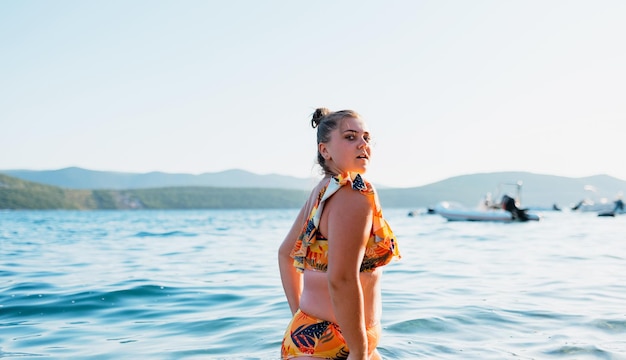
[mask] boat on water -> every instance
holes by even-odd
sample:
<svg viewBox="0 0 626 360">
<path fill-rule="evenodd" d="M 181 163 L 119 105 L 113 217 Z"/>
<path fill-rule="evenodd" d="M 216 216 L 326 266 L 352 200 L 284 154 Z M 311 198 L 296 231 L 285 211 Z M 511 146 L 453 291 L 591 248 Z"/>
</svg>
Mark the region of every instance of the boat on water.
<svg viewBox="0 0 626 360">
<path fill-rule="evenodd" d="M 620 191 L 614 201 L 610 201 L 605 197 L 600 198 L 599 200 L 595 201 L 590 197 L 585 198 L 572 207 L 571 210 L 577 212 L 594 212 L 598 214 L 598 216 L 614 216 L 626 213 L 623 200 L 623 192 Z M 595 187 L 590 185 L 585 186 L 585 190 L 595 193 L 597 191 Z"/>
<path fill-rule="evenodd" d="M 525 216 L 523 219 L 515 216 L 512 212 L 503 209 L 493 208 L 486 209 L 480 208 L 469 208 L 458 203 L 454 202 L 443 201 L 435 206 L 434 211 L 438 214 L 450 221 L 486 221 L 503 222 L 526 221 L 536 221 L 540 220 L 540 216 L 536 214 L 524 211 Z"/>
<path fill-rule="evenodd" d="M 598 212 L 598 216 L 605 217 L 614 217 L 617 215 L 626 214 L 626 211 L 623 200 L 622 201 L 621 197 L 614 201 L 614 208 L 611 210 L 606 211 L 608 210 Z"/>
<path fill-rule="evenodd" d="M 536 221 L 540 220 L 540 216 L 536 214 L 528 212 L 528 209 L 524 209 L 520 208 L 520 204 L 522 181 L 512 184 L 500 184 L 499 189 L 504 185 L 516 185 L 516 197 L 513 198 L 505 194 L 499 203 L 494 203 L 491 199 L 491 194 L 487 194 L 484 200 L 480 202 L 476 208 L 468 208 L 456 202 L 444 201 L 437 204 L 434 208 L 434 212 L 440 215 L 450 221 L 482 221 L 505 222 L 515 222 Z"/>
<path fill-rule="evenodd" d="M 612 211 L 616 205 L 612 202 L 610 202 L 607 198 L 603 198 L 598 201 L 596 201 L 589 199 L 584 199 L 579 202 L 570 208 L 571 211 L 580 212 L 599 212 L 597 213 Z"/>
</svg>

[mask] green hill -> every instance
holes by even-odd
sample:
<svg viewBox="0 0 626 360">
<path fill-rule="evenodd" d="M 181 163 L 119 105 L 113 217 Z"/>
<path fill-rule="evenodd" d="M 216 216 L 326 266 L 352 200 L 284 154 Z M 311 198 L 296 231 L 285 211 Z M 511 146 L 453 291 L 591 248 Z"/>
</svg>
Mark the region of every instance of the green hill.
<svg viewBox="0 0 626 360">
<path fill-rule="evenodd" d="M 92 192 L 87 190 L 68 190 L 60 188 L 26 181 L 0 174 L 0 209 L 92 209 L 97 207 L 92 196 Z"/>
<path fill-rule="evenodd" d="M 178 187 L 124 190 L 73 190 L 26 181 L 0 174 L 0 209 L 81 209 L 85 210 L 100 209 L 205 209 L 212 208 L 219 209 L 248 208 L 291 208 L 300 207 L 306 198 L 308 192 L 297 190 L 239 188 L 195 187 Z"/>
<path fill-rule="evenodd" d="M 176 186 L 152 188 L 111 189 L 105 190 L 70 189 L 28 181 L 5 175 L 0 173 L 0 209 L 200 209 L 299 208 L 307 197 L 308 190 L 267 188 L 259 187 Z M 469 206 L 476 205 L 486 193 L 491 193 L 496 201 L 505 193 L 515 196 L 515 188 L 510 185 L 519 181 L 523 182 L 521 198 L 523 206 L 535 206 L 548 207 L 554 204 L 563 207 L 568 207 L 585 198 L 596 200 L 603 197 L 612 200 L 626 189 L 626 181 L 603 175 L 581 178 L 571 178 L 522 172 L 501 172 L 458 176 L 420 187 L 399 189 L 395 188 L 382 188 L 378 190 L 381 202 L 384 207 L 408 208 L 431 207 L 444 200 L 459 202 Z M 593 192 L 584 190 L 590 185 L 597 189 Z M 500 190 L 498 186 L 503 184 L 510 184 Z"/>
</svg>

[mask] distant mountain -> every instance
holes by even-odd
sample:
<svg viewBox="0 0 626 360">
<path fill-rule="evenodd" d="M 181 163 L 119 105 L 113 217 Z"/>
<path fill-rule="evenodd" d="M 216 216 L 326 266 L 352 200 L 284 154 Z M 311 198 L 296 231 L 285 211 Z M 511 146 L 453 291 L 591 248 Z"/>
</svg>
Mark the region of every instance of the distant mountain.
<svg viewBox="0 0 626 360">
<path fill-rule="evenodd" d="M 234 170 L 198 175 L 161 173 L 157 172 L 142 174 L 95 171 L 76 168 L 69 168 L 51 171 L 6 170 L 0 172 L 6 174 L 4 184 L 0 181 L 0 193 L 4 191 L 5 200 L 0 199 L 0 208 L 16 208 L 6 206 L 9 192 L 14 202 L 16 198 L 29 202 L 29 194 L 35 194 L 39 202 L 49 208 L 64 206 L 67 197 L 95 203 L 77 208 L 127 208 L 132 208 L 130 199 L 139 199 L 146 208 L 213 208 L 247 206 L 263 207 L 263 201 L 269 201 L 267 207 L 299 207 L 302 200 L 315 183 L 316 179 L 304 179 L 278 175 L 260 175 L 240 170 Z M 473 207 L 490 192 L 494 201 L 499 201 L 502 195 L 516 196 L 516 183 L 521 182 L 521 198 L 523 207 L 551 207 L 554 203 L 560 207 L 569 207 L 586 198 L 597 201 L 603 197 L 612 201 L 621 192 L 626 192 L 626 181 L 605 175 L 599 175 L 581 178 L 572 178 L 523 172 L 497 172 L 462 175 L 423 186 L 410 188 L 390 188 L 378 187 L 381 203 L 386 207 L 409 208 L 431 207 L 442 201 L 454 201 Z M 17 182 L 17 178 L 35 183 L 21 184 L 29 190 L 12 190 L 7 184 Z M 39 208 L 31 203 L 27 208 Z M 596 191 L 586 190 L 591 185 Z M 152 203 L 149 197 L 156 197 Z"/>
<path fill-rule="evenodd" d="M 133 189 L 190 186 L 201 186 L 239 188 L 257 188 L 310 189 L 314 183 L 314 179 L 299 178 L 275 174 L 261 175 L 241 170 L 231 170 L 213 173 L 206 173 L 198 175 L 188 174 L 178 174 L 158 172 L 142 173 L 136 173 L 97 171 L 74 167 L 55 170 L 44 170 L 40 171 L 28 170 L 0 170 L 1 173 L 24 180 L 71 189 Z"/>
<path fill-rule="evenodd" d="M 454 201 L 469 206 L 476 206 L 489 192 L 497 202 L 505 194 L 512 196 L 516 195 L 516 183 L 521 181 L 521 201 L 523 207 L 549 207 L 555 204 L 561 207 L 568 207 L 586 198 L 596 201 L 604 197 L 611 201 L 615 199 L 618 194 L 626 192 L 626 181 L 605 175 L 601 175 L 579 178 L 573 178 L 522 172 L 497 172 L 493 173 L 482 173 L 458 176 L 424 186 L 404 189 L 380 189 L 381 203 L 397 207 L 424 207 L 433 206 L 442 201 Z M 592 185 L 597 191 L 584 190 Z"/>
</svg>

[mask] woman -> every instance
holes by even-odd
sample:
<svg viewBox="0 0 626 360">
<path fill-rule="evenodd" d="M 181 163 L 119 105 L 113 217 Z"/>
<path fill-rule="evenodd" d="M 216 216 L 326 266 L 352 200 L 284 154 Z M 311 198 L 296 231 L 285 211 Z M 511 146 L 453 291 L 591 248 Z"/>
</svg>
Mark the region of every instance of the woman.
<svg viewBox="0 0 626 360">
<path fill-rule="evenodd" d="M 356 112 L 348 110 L 333 112 L 321 107 L 314 112 L 311 123 L 313 128 L 317 128 L 318 162 L 326 175 L 311 193 L 279 249 L 279 267 L 284 290 L 293 316 L 284 336 L 281 351 L 283 359 L 365 359 L 372 360 L 381 358 L 376 349 L 381 331 L 380 319 L 382 310 L 381 289 L 382 266 L 399 256 L 395 237 L 383 217 L 378 198 L 371 185 L 362 178 L 370 162 L 370 134 L 364 122 Z"/>
</svg>

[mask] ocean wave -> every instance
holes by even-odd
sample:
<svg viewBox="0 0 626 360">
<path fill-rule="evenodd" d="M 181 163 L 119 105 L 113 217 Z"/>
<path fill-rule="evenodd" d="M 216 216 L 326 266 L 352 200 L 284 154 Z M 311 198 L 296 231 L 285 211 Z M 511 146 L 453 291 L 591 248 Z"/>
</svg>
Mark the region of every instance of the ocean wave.
<svg viewBox="0 0 626 360">
<path fill-rule="evenodd" d="M 47 358 L 254 359 L 279 359 L 280 341 L 291 316 L 280 282 L 276 253 L 295 216 L 295 211 L 256 211 L 227 212 L 213 211 L 181 212 L 38 212 L 8 213 L 2 223 L 0 276 L 0 358 Z M 580 217 L 575 214 L 555 214 L 558 218 L 521 226 L 447 223 L 432 217 L 407 218 L 405 211 L 386 212 L 399 240 L 403 258 L 385 267 L 382 285 L 383 296 L 382 335 L 379 351 L 385 359 L 435 358 L 440 359 L 617 359 L 626 351 L 624 305 L 626 253 L 623 244 L 624 223 L 617 217 L 612 225 L 596 217 Z M 577 239 L 578 229 L 584 229 L 587 235 Z"/>
<path fill-rule="evenodd" d="M 600 319 L 592 321 L 589 325 L 592 327 L 599 329 L 608 333 L 616 334 L 621 333 L 626 333 L 626 320 L 619 320 L 605 319 L 599 320 Z"/>
<path fill-rule="evenodd" d="M 198 234 L 193 232 L 176 231 L 162 232 L 163 233 L 153 232 L 142 231 L 133 235 L 133 237 L 137 237 L 141 238 L 150 237 L 191 237 L 198 236 Z"/>
<path fill-rule="evenodd" d="M 602 349 L 592 345 L 584 346 L 568 345 L 559 346 L 552 350 L 550 350 L 543 352 L 547 355 L 562 357 L 566 356 L 570 359 L 573 355 L 576 358 L 587 358 L 587 357 L 599 359 L 615 359 L 614 355 L 609 351 Z"/>
</svg>

